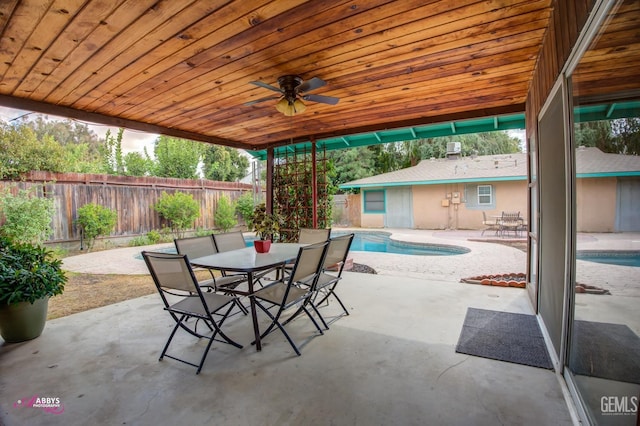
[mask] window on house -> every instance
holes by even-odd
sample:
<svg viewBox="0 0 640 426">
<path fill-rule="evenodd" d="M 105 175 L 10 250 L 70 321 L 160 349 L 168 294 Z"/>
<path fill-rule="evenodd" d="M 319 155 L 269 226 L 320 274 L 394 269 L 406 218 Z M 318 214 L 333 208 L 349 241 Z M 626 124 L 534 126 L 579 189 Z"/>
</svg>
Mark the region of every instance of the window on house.
<svg viewBox="0 0 640 426">
<path fill-rule="evenodd" d="M 477 185 L 477 195 L 478 205 L 492 205 L 493 201 L 492 186 L 490 185 Z"/>
<path fill-rule="evenodd" d="M 385 194 L 383 190 L 373 190 L 371 191 L 364 191 L 364 212 L 369 213 L 385 213 Z"/>
</svg>

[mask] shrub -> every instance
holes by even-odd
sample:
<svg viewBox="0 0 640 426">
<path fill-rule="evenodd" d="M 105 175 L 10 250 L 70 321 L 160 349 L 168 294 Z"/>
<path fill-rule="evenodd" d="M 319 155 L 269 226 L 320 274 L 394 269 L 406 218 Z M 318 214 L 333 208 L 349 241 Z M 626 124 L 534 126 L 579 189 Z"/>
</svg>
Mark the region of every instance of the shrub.
<svg viewBox="0 0 640 426">
<path fill-rule="evenodd" d="M 87 243 L 88 250 L 91 250 L 95 242 L 96 237 L 103 235 L 108 235 L 117 223 L 117 213 L 109 208 L 93 203 L 90 203 L 83 206 L 77 210 L 78 217 L 77 222 L 81 227 Z"/>
<path fill-rule="evenodd" d="M 42 247 L 27 243 L 19 243 L 3 236 L 0 240 L 0 304 L 12 304 L 20 302 L 27 302 L 34 303 L 36 300 L 62 294 L 67 278 L 61 267 L 61 260 L 53 258 L 50 251 Z"/>
<path fill-rule="evenodd" d="M 218 201 L 216 210 L 214 216 L 214 222 L 216 226 L 224 232 L 226 232 L 238 224 L 235 214 L 235 208 L 234 203 L 232 203 L 226 195 L 222 195 Z"/>
<path fill-rule="evenodd" d="M 55 210 L 53 199 L 44 197 L 38 197 L 34 191 L 35 187 L 28 190 L 20 190 L 16 196 L 12 195 L 7 189 L 0 197 L 0 211 L 4 217 L 5 222 L 1 229 L 2 233 L 14 241 L 22 243 L 26 243 L 41 244 L 49 238 L 52 234 L 51 221 Z"/>
<path fill-rule="evenodd" d="M 129 246 L 134 247 L 147 245 L 152 244 L 147 235 L 141 235 L 133 238 L 129 241 Z"/>
<path fill-rule="evenodd" d="M 254 203 L 253 194 L 250 192 L 246 192 L 236 200 L 236 213 L 240 215 L 249 229 L 252 229 L 253 225 Z"/>
<path fill-rule="evenodd" d="M 212 230 L 208 230 L 201 227 L 197 227 L 195 232 L 194 235 L 194 236 L 199 237 L 211 235 L 213 234 L 213 231 Z"/>
<path fill-rule="evenodd" d="M 162 235 L 159 231 L 155 230 L 150 230 L 146 235 L 146 239 L 148 240 L 149 244 L 156 244 L 160 243 L 163 239 Z"/>
<path fill-rule="evenodd" d="M 191 228 L 200 214 L 200 210 L 197 201 L 193 199 L 192 195 L 180 192 L 176 192 L 171 195 L 163 191 L 154 208 L 161 216 L 169 222 L 169 226 L 177 238 L 183 238 L 185 230 Z"/>
</svg>

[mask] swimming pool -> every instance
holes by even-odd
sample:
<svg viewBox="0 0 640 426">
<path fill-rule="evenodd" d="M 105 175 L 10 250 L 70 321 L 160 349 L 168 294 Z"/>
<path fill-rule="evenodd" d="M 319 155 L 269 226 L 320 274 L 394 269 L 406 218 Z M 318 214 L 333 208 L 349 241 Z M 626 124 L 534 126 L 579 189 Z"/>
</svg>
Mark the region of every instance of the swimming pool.
<svg viewBox="0 0 640 426">
<path fill-rule="evenodd" d="M 404 242 L 391 240 L 390 234 L 383 232 L 354 232 L 354 238 L 350 250 L 355 251 L 378 252 L 411 255 L 436 256 L 446 256 L 464 254 L 470 252 L 470 249 L 461 246 L 421 243 Z M 331 237 L 347 234 L 343 232 L 332 232 Z"/>
<path fill-rule="evenodd" d="M 576 256 L 578 260 L 622 266 L 640 267 L 640 251 L 618 251 L 614 250 L 604 251 L 596 251 L 586 250 L 584 251 L 577 251 Z"/>
</svg>

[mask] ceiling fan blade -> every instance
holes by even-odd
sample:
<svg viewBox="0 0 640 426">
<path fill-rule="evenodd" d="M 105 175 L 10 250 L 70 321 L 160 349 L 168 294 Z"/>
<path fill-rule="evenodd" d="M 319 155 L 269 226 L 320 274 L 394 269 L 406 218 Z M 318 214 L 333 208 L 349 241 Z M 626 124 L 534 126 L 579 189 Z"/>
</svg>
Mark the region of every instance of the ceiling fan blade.
<svg viewBox="0 0 640 426">
<path fill-rule="evenodd" d="M 305 100 L 333 105 L 335 105 L 339 102 L 339 98 L 327 96 L 311 94 L 308 94 L 301 97 Z"/>
<path fill-rule="evenodd" d="M 250 83 L 260 87 L 274 91 L 281 93 L 283 93 L 281 89 L 262 82 L 260 81 L 251 81 Z"/>
<path fill-rule="evenodd" d="M 245 106 L 248 106 L 263 102 L 268 101 L 279 99 L 282 96 L 268 96 L 270 97 L 266 97 L 258 99 L 244 103 Z"/>
<path fill-rule="evenodd" d="M 312 79 L 305 81 L 297 87 L 297 91 L 298 93 L 302 93 L 316 89 L 325 85 L 327 85 L 325 81 L 317 77 L 313 77 Z"/>
</svg>

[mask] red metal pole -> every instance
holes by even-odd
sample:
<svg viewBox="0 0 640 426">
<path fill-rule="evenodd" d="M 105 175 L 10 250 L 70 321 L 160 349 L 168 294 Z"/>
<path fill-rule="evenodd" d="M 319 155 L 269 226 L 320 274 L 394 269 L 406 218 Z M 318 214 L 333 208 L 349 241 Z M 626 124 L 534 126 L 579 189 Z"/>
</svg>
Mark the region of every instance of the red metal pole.
<svg viewBox="0 0 640 426">
<path fill-rule="evenodd" d="M 312 205 L 313 227 L 314 229 L 318 227 L 318 216 L 317 207 L 318 203 L 317 184 L 317 179 L 316 156 L 316 143 L 314 138 L 312 136 L 311 140 L 312 154 Z"/>
<path fill-rule="evenodd" d="M 274 148 L 267 148 L 267 159 L 266 182 L 266 201 L 265 205 L 267 213 L 273 213 L 273 182 L 274 160 Z"/>
</svg>

